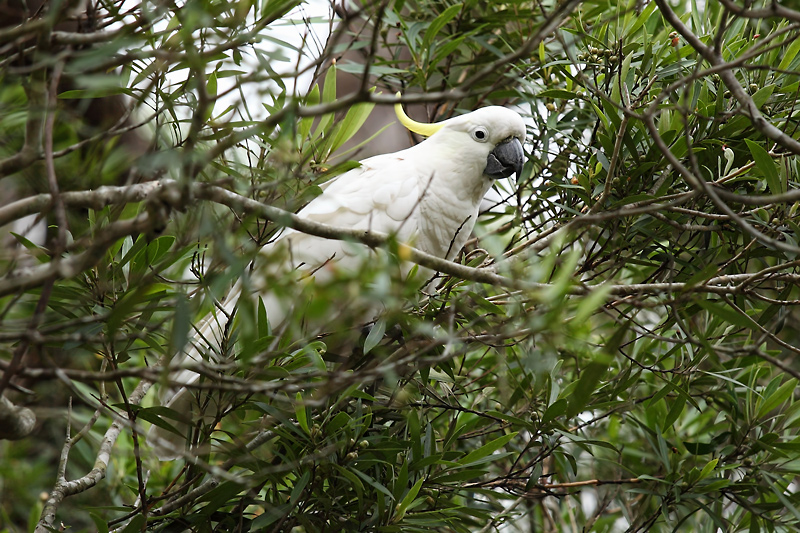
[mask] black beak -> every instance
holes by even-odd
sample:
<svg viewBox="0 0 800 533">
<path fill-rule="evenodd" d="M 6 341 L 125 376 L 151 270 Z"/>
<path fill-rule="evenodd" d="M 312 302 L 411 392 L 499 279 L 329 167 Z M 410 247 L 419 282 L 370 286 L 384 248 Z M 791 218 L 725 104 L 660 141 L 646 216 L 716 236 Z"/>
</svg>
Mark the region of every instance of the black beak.
<svg viewBox="0 0 800 533">
<path fill-rule="evenodd" d="M 524 154 L 521 142 L 516 137 L 511 137 L 496 146 L 494 150 L 488 156 L 484 174 L 494 179 L 506 178 L 513 174 L 520 178 L 524 161 Z"/>
</svg>

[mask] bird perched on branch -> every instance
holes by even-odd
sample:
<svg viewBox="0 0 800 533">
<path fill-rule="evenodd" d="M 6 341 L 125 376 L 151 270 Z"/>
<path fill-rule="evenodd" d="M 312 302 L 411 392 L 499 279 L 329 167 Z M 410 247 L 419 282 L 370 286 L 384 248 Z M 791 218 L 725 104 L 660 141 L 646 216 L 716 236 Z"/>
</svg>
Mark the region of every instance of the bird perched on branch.
<svg viewBox="0 0 800 533">
<path fill-rule="evenodd" d="M 437 123 L 419 123 L 406 116 L 401 105 L 396 103 L 395 110 L 400 121 L 407 129 L 428 138 L 415 146 L 398 152 L 371 157 L 362 161 L 359 167 L 334 178 L 322 186 L 323 192 L 297 213 L 301 217 L 329 225 L 392 234 L 399 241 L 441 258 L 453 259 L 465 244 L 474 226 L 482 199 L 496 179 L 520 174 L 524 161 L 522 142 L 526 133 L 525 124 L 519 114 L 507 108 L 490 106 Z M 300 269 L 322 282 L 331 275 L 325 264 L 334 262 L 338 270 L 359 268 L 362 258 L 352 250 L 353 244 L 342 241 L 326 239 L 287 229 L 276 239 L 263 247 L 260 254 L 272 255 L 282 248 L 286 269 Z M 148 438 L 161 460 L 180 458 L 185 448 L 186 438 L 155 425 Z M 191 389 L 183 388 L 173 392 L 163 404 L 190 419 L 196 409 L 192 406 L 196 403 Z M 287 311 L 268 289 L 257 287 L 252 297 L 263 300 L 271 324 L 275 326 L 283 320 Z M 207 340 L 220 339 L 223 326 L 215 316 L 209 316 L 197 326 L 198 335 Z M 231 315 L 240 296 L 241 284 L 237 284 L 224 303 L 225 314 Z M 193 383 L 199 378 L 198 374 L 185 370 L 173 378 L 180 383 Z M 201 353 L 195 346 L 186 349 L 185 357 L 198 362 L 202 360 Z M 186 433 L 186 424 L 175 424 L 179 433 Z"/>
</svg>

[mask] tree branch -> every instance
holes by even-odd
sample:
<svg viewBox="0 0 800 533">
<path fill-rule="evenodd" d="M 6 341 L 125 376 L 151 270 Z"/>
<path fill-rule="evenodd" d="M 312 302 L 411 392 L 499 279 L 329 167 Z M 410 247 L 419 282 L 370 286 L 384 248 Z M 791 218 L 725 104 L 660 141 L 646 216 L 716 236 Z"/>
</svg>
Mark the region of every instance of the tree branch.
<svg viewBox="0 0 800 533">
<path fill-rule="evenodd" d="M 191 188 L 192 197 L 224 205 L 235 210 L 267 219 L 281 226 L 326 239 L 352 240 L 373 248 L 384 247 L 391 237 L 378 232 L 356 230 L 317 223 L 276 207 L 264 204 L 215 185 L 204 183 L 194 183 Z M 23 270 L 0 280 L 0 296 L 13 293 L 22 288 L 36 286 L 49 277 L 56 276 L 62 279 L 73 276 L 96 261 L 96 255 L 109 247 L 115 239 L 146 230 L 152 226 L 145 213 L 135 219 L 113 223 L 98 234 L 92 248 L 81 254 L 55 262 Z M 102 187 L 94 191 L 61 193 L 64 204 L 70 207 L 101 208 L 111 204 L 158 198 L 181 210 L 189 206 L 190 199 L 179 195 L 177 182 L 172 179 L 121 187 Z M 510 289 L 547 290 L 551 285 L 496 274 L 492 269 L 475 268 L 437 257 L 403 244 L 409 260 L 424 267 L 461 279 Z M 757 274 L 714 277 L 703 284 L 689 285 L 682 283 L 655 283 L 608 285 L 609 295 L 621 296 L 687 292 L 702 293 L 731 294 L 741 290 L 732 284 L 749 280 Z M 52 197 L 46 194 L 20 200 L 0 209 L 0 224 L 51 207 Z M 627 215 L 650 211 L 653 209 L 633 204 L 618 211 Z M 570 295 L 585 295 L 597 287 L 573 286 L 567 289 Z M 584 224 L 612 216 L 600 213 L 577 218 Z M 766 278 L 775 281 L 790 281 L 800 279 L 787 274 Z M 771 239 L 756 232 L 763 238 L 787 247 L 785 243 Z M 676 168 L 689 172 L 675 159 Z"/>
<path fill-rule="evenodd" d="M 80 478 L 72 481 L 67 481 L 64 475 L 60 474 L 45 504 L 34 533 L 47 533 L 54 530 L 53 526 L 55 520 L 58 507 L 65 498 L 85 491 L 95 486 L 105 477 L 113 446 L 122 430 L 126 425 L 127 419 L 117 418 L 106 432 L 101 442 L 92 470 Z M 132 405 L 138 405 L 151 386 L 151 382 L 141 381 L 128 398 L 128 403 Z M 72 439 L 68 438 L 65 444 L 65 451 L 62 455 L 62 466 L 66 465 L 67 453 L 72 444 Z"/>
</svg>

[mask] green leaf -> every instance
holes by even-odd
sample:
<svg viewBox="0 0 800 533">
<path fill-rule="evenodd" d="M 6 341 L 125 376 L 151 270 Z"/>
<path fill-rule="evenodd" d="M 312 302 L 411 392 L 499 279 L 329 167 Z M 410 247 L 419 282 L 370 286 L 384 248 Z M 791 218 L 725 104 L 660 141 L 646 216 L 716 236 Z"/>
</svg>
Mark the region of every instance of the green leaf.
<svg viewBox="0 0 800 533">
<path fill-rule="evenodd" d="M 784 54 L 782 59 L 777 68 L 778 71 L 784 71 L 789 70 L 790 67 L 800 51 L 800 39 L 794 38 Z"/>
<path fill-rule="evenodd" d="M 405 493 L 408 482 L 408 461 L 404 461 L 398 472 L 394 481 L 393 492 L 396 500 L 400 500 L 403 494 Z"/>
<path fill-rule="evenodd" d="M 394 497 L 390 491 L 383 485 L 379 483 L 374 479 L 367 474 L 359 470 L 351 470 L 351 472 L 355 474 L 363 480 L 369 485 L 390 498 L 390 499 L 394 500 Z"/>
<path fill-rule="evenodd" d="M 779 488 L 778 484 L 774 483 L 768 483 L 769 487 L 772 491 L 778 498 L 787 510 L 788 510 L 794 515 L 797 520 L 800 520 L 800 511 L 785 494 L 783 489 Z"/>
<path fill-rule="evenodd" d="M 89 89 L 82 89 L 70 90 L 59 93 L 58 98 L 61 99 L 89 99 L 104 98 L 117 95 L 126 94 L 130 94 L 130 91 L 125 88 L 119 87 L 101 87 L 103 88 Z"/>
<path fill-rule="evenodd" d="M 712 263 L 699 270 L 692 275 L 685 283 L 689 287 L 694 286 L 706 281 L 719 274 L 719 266 Z"/>
<path fill-rule="evenodd" d="M 547 407 L 545 411 L 542 416 L 542 423 L 545 424 L 556 418 L 561 416 L 566 413 L 568 404 L 567 399 L 561 398 Z"/>
<path fill-rule="evenodd" d="M 397 506 L 395 516 L 393 517 L 393 521 L 401 520 L 405 515 L 406 511 L 418 494 L 424 481 L 424 478 L 420 478 L 409 490 L 408 492 L 402 500 Z"/>
<path fill-rule="evenodd" d="M 298 130 L 302 142 L 308 139 L 315 119 L 314 117 L 306 117 L 301 120 Z M 320 101 L 320 89 L 319 84 L 315 84 L 306 96 L 305 105 L 310 106 L 318 105 Z"/>
<path fill-rule="evenodd" d="M 204 120 L 207 121 L 212 117 L 216 102 L 218 82 L 217 81 L 217 74 L 215 70 L 208 76 L 206 82 L 206 92 L 209 99 L 209 104 L 204 114 Z"/>
<path fill-rule="evenodd" d="M 341 476 L 348 480 L 353 487 L 359 500 L 363 500 L 364 494 L 364 488 L 363 484 L 359 478 L 349 470 L 346 468 L 332 462 L 332 465 L 338 472 Z"/>
<path fill-rule="evenodd" d="M 370 330 L 364 343 L 363 353 L 366 355 L 376 346 L 380 343 L 383 338 L 386 328 L 386 320 L 381 317 L 373 326 Z"/>
<path fill-rule="evenodd" d="M 95 513 L 90 512 L 89 514 L 91 518 L 94 523 L 98 533 L 108 533 L 108 522 L 99 515 Z"/>
<path fill-rule="evenodd" d="M 430 66 L 435 66 L 453 54 L 458 48 L 462 46 L 467 37 L 465 34 L 458 37 L 442 43 L 438 43 L 435 54 L 430 61 Z M 395 69 L 400 73 L 408 72 L 405 70 Z"/>
<path fill-rule="evenodd" d="M 671 428 L 674 423 L 678 418 L 686 407 L 687 403 L 683 397 L 677 397 L 672 403 L 663 423 L 663 429 Z"/>
<path fill-rule="evenodd" d="M 295 484 L 292 490 L 291 495 L 289 501 L 290 505 L 294 505 L 298 500 L 302 494 L 310 479 L 311 473 L 309 470 L 306 470 L 300 478 Z"/>
<path fill-rule="evenodd" d="M 586 409 L 589 399 L 594 393 L 597 385 L 600 381 L 601 377 L 607 372 L 610 358 L 603 354 L 598 354 L 595 360 L 588 365 L 581 371 L 581 375 L 573 392 L 568 401 L 568 407 L 566 413 L 567 418 L 571 418 L 575 416 Z"/>
<path fill-rule="evenodd" d="M 667 383 L 652 397 L 646 402 L 647 410 L 654 408 L 655 404 L 666 396 L 670 392 L 672 391 L 674 387 L 671 383 Z"/>
<path fill-rule="evenodd" d="M 322 103 L 333 103 L 336 99 L 336 65 L 330 65 L 326 73 L 322 90 Z M 330 126 L 334 119 L 334 113 L 328 113 L 319 118 L 319 122 L 314 132 L 313 136 L 314 138 L 319 137 L 324 134 Z"/>
<path fill-rule="evenodd" d="M 444 484 L 451 483 L 456 483 L 476 479 L 486 474 L 486 469 L 475 468 L 477 469 L 466 469 L 451 473 L 450 472 L 435 476 L 432 480 L 436 483 Z"/>
<path fill-rule="evenodd" d="M 655 10 L 656 6 L 655 2 L 650 2 L 652 3 L 647 4 L 632 26 L 627 30 L 626 34 L 626 38 L 632 38 L 644 25 L 648 20 Z M 631 56 L 633 55 L 629 54 Z"/>
<path fill-rule="evenodd" d="M 408 73 L 406 69 L 395 68 L 382 65 L 371 64 L 368 69 L 367 69 L 363 63 L 359 63 L 347 60 L 337 63 L 337 71 L 363 76 L 368 70 L 368 74 L 372 76 L 379 76 Z"/>
<path fill-rule="evenodd" d="M 32 255 L 37 258 L 40 263 L 46 263 L 50 261 L 50 258 L 45 249 L 35 244 L 31 241 L 25 237 L 21 235 L 14 232 L 9 232 L 15 239 L 27 249 L 32 252 Z"/>
<path fill-rule="evenodd" d="M 686 441 L 683 443 L 686 448 L 688 452 L 694 455 L 706 455 L 712 453 L 717 447 L 715 443 L 711 443 L 693 442 Z"/>
<path fill-rule="evenodd" d="M 471 452 L 457 461 L 461 465 L 466 466 L 487 456 L 493 453 L 504 446 L 510 441 L 517 436 L 517 432 L 508 434 L 498 438 Z"/>
<path fill-rule="evenodd" d="M 356 152 L 365 146 L 369 145 L 370 143 L 387 129 L 391 127 L 394 123 L 392 122 L 385 125 L 372 135 L 357 144 L 351 146 L 344 150 L 337 153 L 335 158 L 339 158 L 344 156 L 349 153 Z M 335 176 L 353 168 L 357 168 L 362 164 L 358 161 L 346 161 L 329 170 L 326 174 L 327 175 Z"/>
<path fill-rule="evenodd" d="M 420 460 L 416 460 L 409 465 L 409 470 L 413 472 L 420 470 L 432 465 L 442 463 L 443 454 L 436 454 L 421 458 Z"/>
<path fill-rule="evenodd" d="M 307 412 L 305 404 L 303 400 L 302 393 L 298 391 L 296 394 L 296 400 L 294 405 L 296 417 L 299 425 L 304 430 L 306 434 L 310 434 L 310 429 L 308 425 Z"/>
<path fill-rule="evenodd" d="M 338 129 L 330 148 L 331 152 L 335 151 L 357 133 L 371 113 L 375 105 L 374 103 L 361 103 L 355 105 L 349 109 L 343 121 L 339 123 Z"/>
<path fill-rule="evenodd" d="M 777 86 L 775 84 L 771 84 L 757 90 L 752 96 L 753 101 L 756 107 L 760 109 L 767 102 Z"/>
<path fill-rule="evenodd" d="M 240 482 L 225 480 L 208 492 L 200 497 L 200 501 L 208 502 L 204 510 L 207 512 L 214 512 L 226 505 L 241 491 L 242 487 Z"/>
<path fill-rule="evenodd" d="M 426 31 L 422 41 L 422 48 L 426 50 L 428 49 L 435 38 L 446 24 L 450 22 L 463 8 L 463 4 L 455 4 L 448 8 L 433 20 Z"/>
<path fill-rule="evenodd" d="M 271 335 L 271 329 L 268 318 L 266 309 L 263 298 L 257 298 L 257 304 L 258 308 L 257 313 L 257 330 L 259 339 L 262 339 Z"/>
<path fill-rule="evenodd" d="M 27 529 L 28 533 L 35 533 L 39 520 L 42 510 L 42 505 L 38 501 L 36 505 L 32 505 L 28 511 Z M 0 513 L 0 518 L 4 518 L 5 513 L 0 508 L 1 515 Z M 49 532 L 50 531 L 54 532 L 59 531 L 54 528 L 49 528 Z M 11 531 L 3 528 L 2 532 L 6 533 Z"/>
<path fill-rule="evenodd" d="M 561 89 L 549 89 L 538 93 L 537 97 L 542 98 L 558 98 L 570 100 L 578 98 L 577 94 L 578 93 Z"/>
<path fill-rule="evenodd" d="M 727 306 L 718 302 L 720 301 L 704 300 L 698 300 L 697 304 L 704 309 L 713 315 L 719 318 L 725 323 L 745 328 L 751 328 L 755 326 L 755 324 L 752 319 Z"/>
<path fill-rule="evenodd" d="M 144 515 L 140 514 L 136 514 L 121 532 L 122 533 L 137 533 L 144 530 L 146 519 Z"/>
<path fill-rule="evenodd" d="M 170 339 L 170 350 L 174 352 L 181 350 L 186 346 L 192 326 L 191 325 L 190 307 L 187 299 L 185 295 L 179 293 L 175 295 L 176 302 L 173 322 L 173 326 Z"/>
<path fill-rule="evenodd" d="M 701 493 L 705 493 L 716 492 L 720 490 L 729 486 L 733 482 L 728 479 L 717 479 L 699 483 L 696 490 Z"/>
<path fill-rule="evenodd" d="M 594 102 L 590 102 L 591 105 L 596 114 L 601 120 L 604 126 L 607 131 L 612 131 L 610 122 L 607 116 L 603 112 Z"/>
<path fill-rule="evenodd" d="M 717 465 L 719 460 L 718 458 L 714 458 L 705 465 L 701 471 L 698 479 L 700 480 L 704 479 L 709 476 L 711 472 L 715 469 Z"/>
<path fill-rule="evenodd" d="M 749 139 L 745 139 L 757 168 L 765 177 L 769 189 L 772 194 L 780 194 L 785 192 L 779 174 L 777 166 L 773 159 L 763 147 Z"/>
<path fill-rule="evenodd" d="M 784 383 L 774 392 L 764 399 L 758 411 L 757 418 L 761 418 L 767 416 L 770 412 L 789 399 L 797 388 L 797 379 L 789 379 Z"/>
<path fill-rule="evenodd" d="M 184 423 L 191 423 L 191 420 L 186 413 L 181 413 L 169 408 L 162 406 L 155 406 L 153 407 L 140 409 L 136 410 L 138 418 L 180 436 L 186 436 L 177 430 L 174 424 L 170 423 L 166 419 L 178 421 Z"/>
<path fill-rule="evenodd" d="M 573 320 L 578 324 L 584 323 L 601 307 L 605 304 L 606 299 L 610 293 L 612 286 L 609 284 L 603 284 L 598 286 L 592 287 L 591 292 L 580 300 L 577 311 Z"/>
</svg>

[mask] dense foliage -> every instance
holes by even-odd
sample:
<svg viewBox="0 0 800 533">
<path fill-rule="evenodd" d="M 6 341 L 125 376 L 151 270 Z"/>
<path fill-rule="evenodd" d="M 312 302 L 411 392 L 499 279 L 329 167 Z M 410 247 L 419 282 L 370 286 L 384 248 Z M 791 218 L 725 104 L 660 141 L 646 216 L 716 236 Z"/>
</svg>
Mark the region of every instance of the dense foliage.
<svg viewBox="0 0 800 533">
<path fill-rule="evenodd" d="M 145 531 L 796 531 L 800 525 L 800 403 L 794 393 L 800 373 L 798 174 L 800 151 L 800 13 L 791 2 L 587 1 L 404 1 L 330 7 L 292 1 L 95 2 L 0 5 L 8 14 L 0 29 L 0 273 L 0 416 L 5 416 L 0 445 L 0 530 Z M 419 120 L 438 120 L 491 103 L 519 108 L 529 126 L 526 169 L 516 182 L 500 183 L 459 264 L 442 265 L 438 290 L 427 295 L 397 275 L 396 264 L 414 257 L 409 249 L 385 238 L 357 272 L 342 272 L 331 284 L 297 284 L 251 264 L 258 251 L 332 177 L 354 166 L 386 132 L 368 128 L 368 116 L 388 125 L 397 91 Z M 278 329 L 253 300 L 244 298 L 195 389 L 207 415 L 196 420 L 184 460 L 159 463 L 144 438 L 151 424 L 171 426 L 176 414 L 159 405 L 157 390 L 168 387 L 170 360 L 195 336 L 193 325 L 210 313 L 228 319 L 216 304 L 236 281 L 269 284 L 283 298 L 314 297 Z"/>
</svg>

